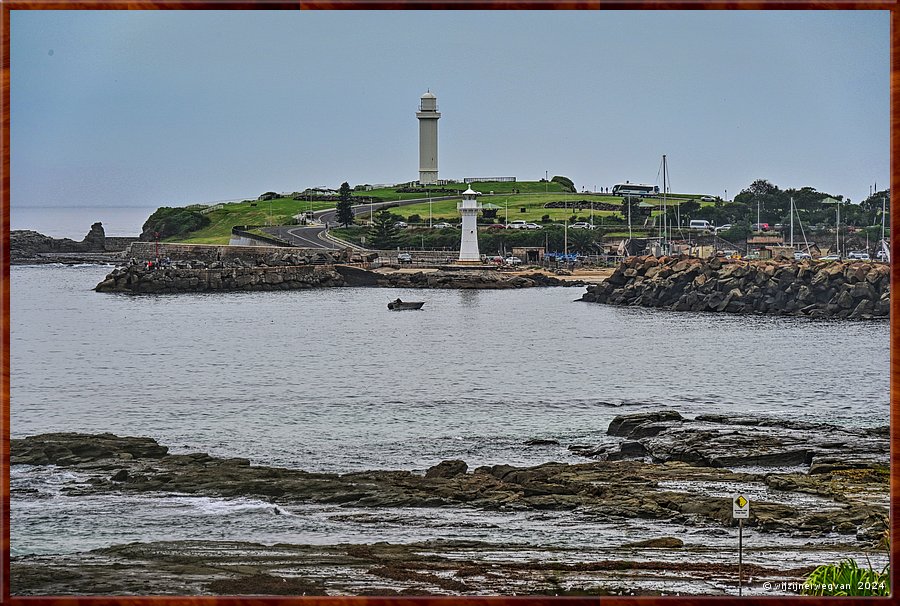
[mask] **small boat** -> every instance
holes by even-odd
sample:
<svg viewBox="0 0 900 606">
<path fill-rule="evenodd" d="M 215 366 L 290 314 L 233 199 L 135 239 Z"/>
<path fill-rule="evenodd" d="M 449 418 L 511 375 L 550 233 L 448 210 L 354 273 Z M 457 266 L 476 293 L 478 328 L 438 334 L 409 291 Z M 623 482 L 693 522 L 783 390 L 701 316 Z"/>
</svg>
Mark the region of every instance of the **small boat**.
<svg viewBox="0 0 900 606">
<path fill-rule="evenodd" d="M 394 301 L 388 303 L 388 310 L 418 310 L 424 305 L 424 301 L 412 302 L 411 301 L 405 302 L 398 298 Z"/>
</svg>

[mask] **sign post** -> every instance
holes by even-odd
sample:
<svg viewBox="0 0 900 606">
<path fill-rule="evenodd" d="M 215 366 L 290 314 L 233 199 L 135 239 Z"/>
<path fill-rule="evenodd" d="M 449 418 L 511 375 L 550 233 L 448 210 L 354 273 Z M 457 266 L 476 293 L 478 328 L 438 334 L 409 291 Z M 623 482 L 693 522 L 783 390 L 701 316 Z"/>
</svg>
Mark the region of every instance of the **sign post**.
<svg viewBox="0 0 900 606">
<path fill-rule="evenodd" d="M 749 519 L 749 500 L 742 494 L 739 493 L 733 497 L 733 519 L 739 520 L 739 581 L 738 586 L 739 592 L 739 596 L 742 596 L 742 537 L 743 519 Z"/>
</svg>

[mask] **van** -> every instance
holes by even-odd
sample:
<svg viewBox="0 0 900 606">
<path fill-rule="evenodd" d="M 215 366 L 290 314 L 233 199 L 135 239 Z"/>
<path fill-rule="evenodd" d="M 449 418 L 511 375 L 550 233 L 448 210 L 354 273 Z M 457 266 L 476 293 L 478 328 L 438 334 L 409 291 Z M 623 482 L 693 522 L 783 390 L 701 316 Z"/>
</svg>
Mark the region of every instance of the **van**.
<svg viewBox="0 0 900 606">
<path fill-rule="evenodd" d="M 691 220 L 689 224 L 689 229 L 700 229 L 709 230 L 713 227 L 708 220 Z"/>
</svg>

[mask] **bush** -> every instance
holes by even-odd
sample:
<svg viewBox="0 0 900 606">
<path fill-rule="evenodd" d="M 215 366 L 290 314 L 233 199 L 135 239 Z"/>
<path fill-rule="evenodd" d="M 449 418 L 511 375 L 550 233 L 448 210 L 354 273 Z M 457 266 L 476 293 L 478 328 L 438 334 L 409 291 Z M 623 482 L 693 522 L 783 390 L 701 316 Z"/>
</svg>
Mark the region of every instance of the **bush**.
<svg viewBox="0 0 900 606">
<path fill-rule="evenodd" d="M 549 223 L 551 220 L 549 215 L 547 214 L 546 214 L 541 217 L 541 222 L 544 223 Z"/>
<path fill-rule="evenodd" d="M 575 187 L 573 181 L 567 177 L 563 176 L 554 176 L 551 180 L 551 182 L 555 182 L 560 184 L 564 190 L 575 193 Z"/>
<path fill-rule="evenodd" d="M 161 207 L 154 212 L 142 226 L 141 240 L 150 241 L 155 239 L 155 233 L 159 233 L 159 239 L 183 235 L 203 228 L 210 224 L 210 219 L 196 211 L 183 208 Z"/>
<path fill-rule="evenodd" d="M 421 223 L 422 219 L 420 215 L 417 214 L 413 214 L 408 216 L 407 221 L 408 223 L 413 224 Z"/>
</svg>

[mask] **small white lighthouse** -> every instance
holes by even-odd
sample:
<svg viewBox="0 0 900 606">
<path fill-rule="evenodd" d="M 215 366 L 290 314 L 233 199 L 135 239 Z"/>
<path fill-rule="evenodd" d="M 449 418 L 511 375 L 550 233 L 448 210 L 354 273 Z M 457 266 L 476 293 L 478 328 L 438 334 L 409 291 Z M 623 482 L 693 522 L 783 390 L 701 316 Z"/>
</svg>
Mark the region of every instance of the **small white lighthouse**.
<svg viewBox="0 0 900 606">
<path fill-rule="evenodd" d="M 416 114 L 419 121 L 419 148 L 420 153 L 419 168 L 419 183 L 423 185 L 437 184 L 438 178 L 438 121 L 442 115 L 437 110 L 437 103 L 436 96 L 429 91 L 421 96 L 419 110 Z"/>
<path fill-rule="evenodd" d="M 476 198 L 477 192 L 473 191 L 470 186 L 463 194 L 463 199 L 458 205 L 458 209 L 462 217 L 461 226 L 462 235 L 461 239 L 460 252 L 458 260 L 461 263 L 481 263 L 478 243 L 477 226 L 477 214 L 481 207 Z"/>
</svg>

